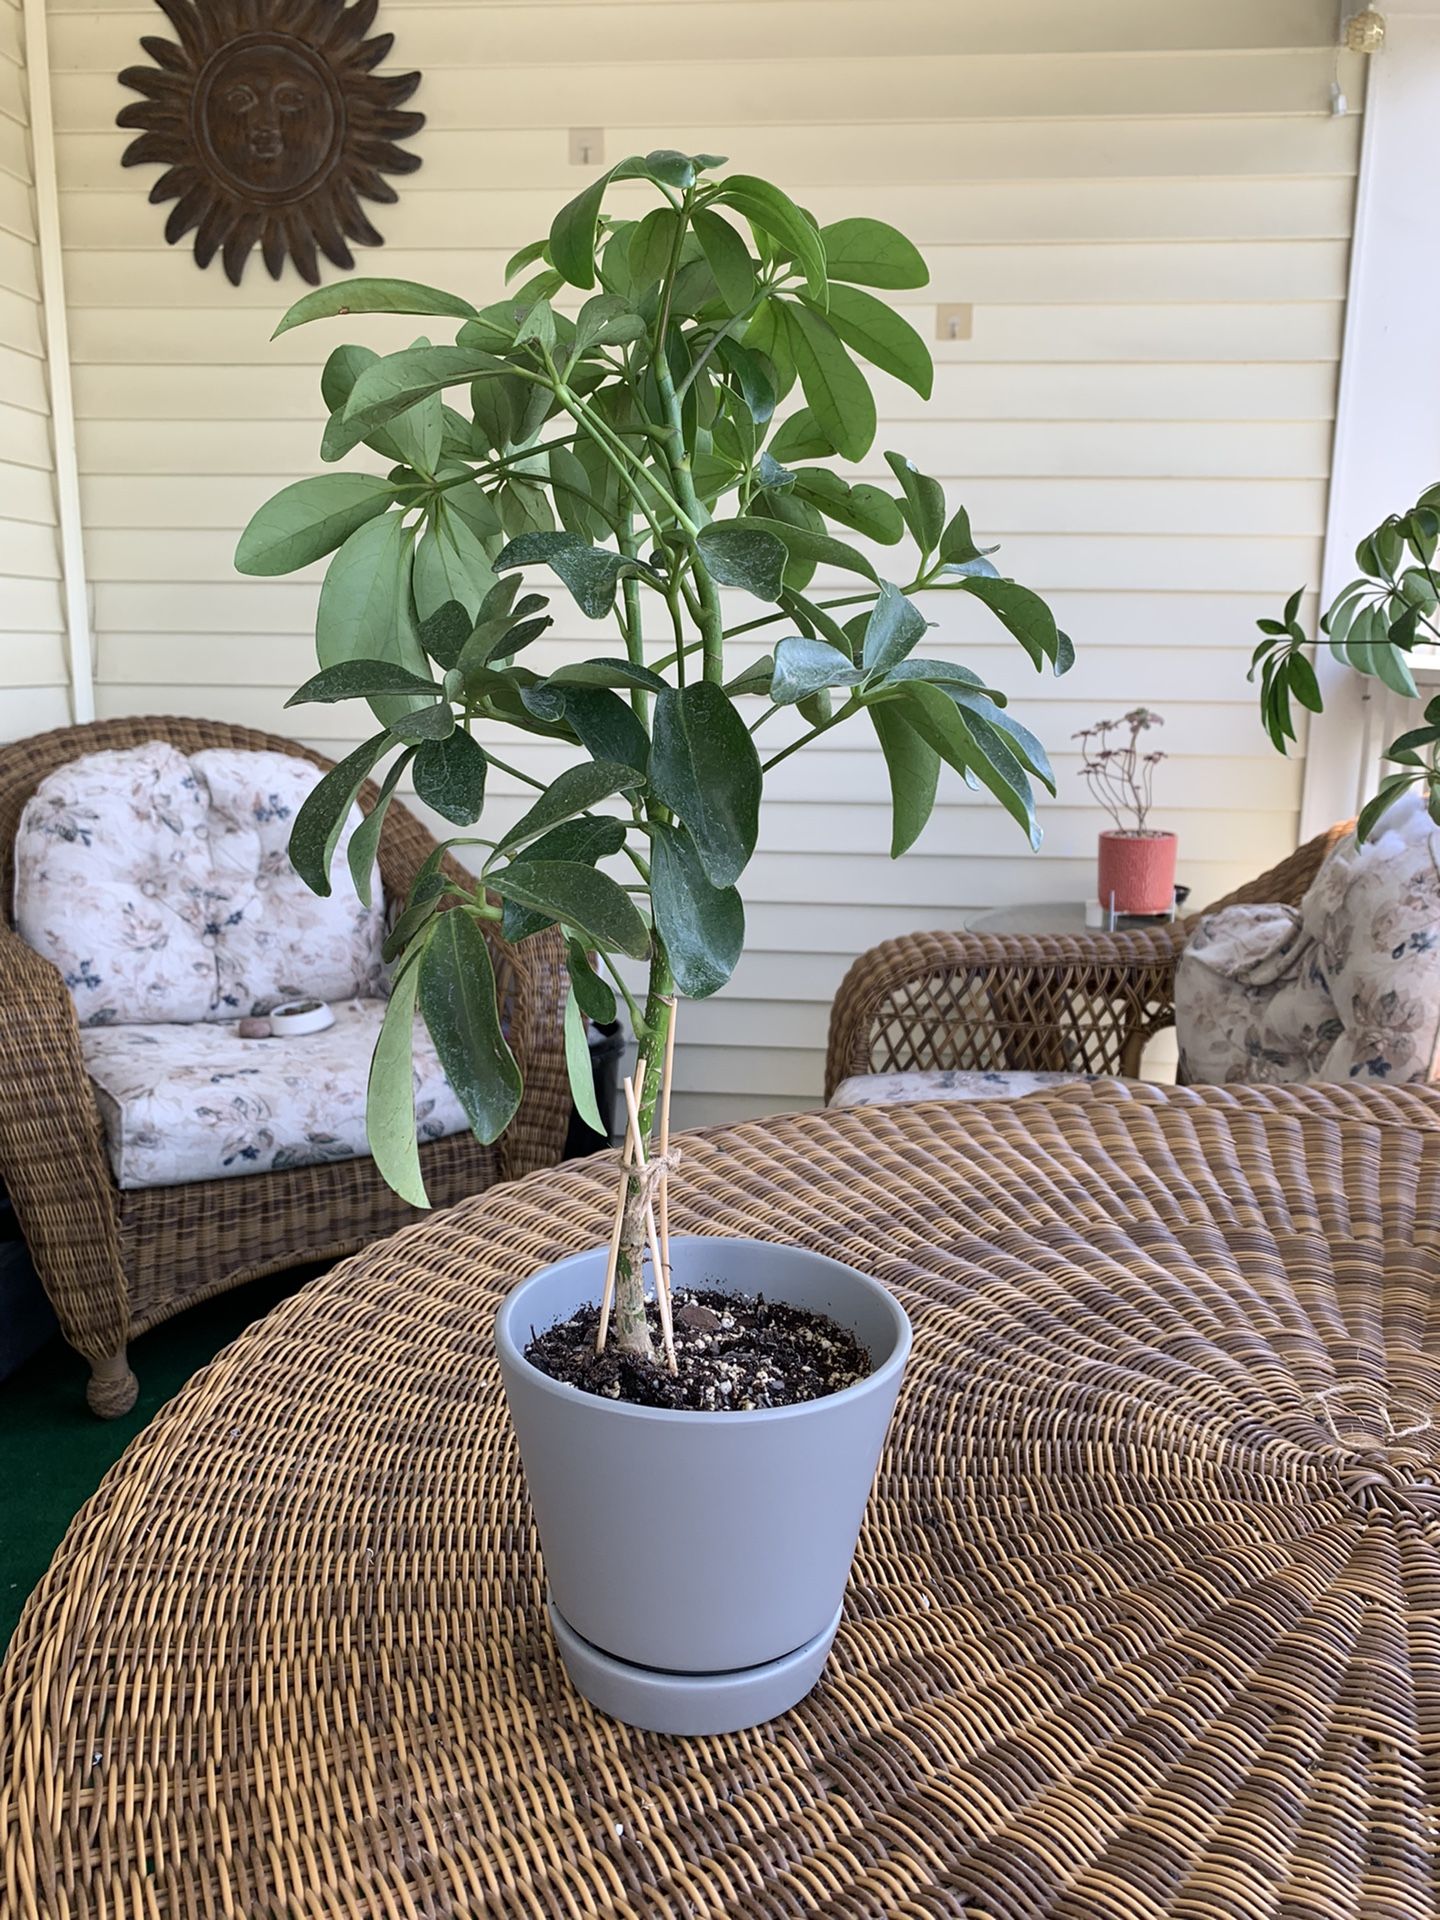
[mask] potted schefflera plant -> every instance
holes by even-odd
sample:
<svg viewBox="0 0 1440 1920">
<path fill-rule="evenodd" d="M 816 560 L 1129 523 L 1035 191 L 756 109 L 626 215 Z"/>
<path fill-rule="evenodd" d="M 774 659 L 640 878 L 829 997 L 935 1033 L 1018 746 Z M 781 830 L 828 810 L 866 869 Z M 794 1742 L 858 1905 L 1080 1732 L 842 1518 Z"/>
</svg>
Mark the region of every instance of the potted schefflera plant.
<svg viewBox="0 0 1440 1920">
<path fill-rule="evenodd" d="M 740 881 L 755 848 L 766 774 L 841 724 L 872 727 L 890 774 L 896 857 L 927 825 L 942 765 L 985 788 L 1037 844 L 1033 782 L 1055 789 L 1042 745 L 952 652 L 928 650 L 921 596 L 950 596 L 994 616 L 1036 667 L 1064 671 L 1072 651 L 1040 597 L 1001 575 L 935 481 L 889 452 L 889 485 L 848 481 L 833 463 L 866 458 L 877 428 L 865 363 L 928 397 L 933 369 L 921 336 L 874 292 L 923 286 L 924 262 L 900 232 L 868 217 L 820 227 L 779 188 L 708 157 L 664 151 L 626 160 L 589 184 L 510 265 L 518 290 L 489 307 L 408 282 L 355 278 L 303 297 L 281 326 L 370 311 L 458 321 L 453 344 L 419 343 L 385 356 L 341 344 L 324 367 L 326 461 L 367 445 L 388 471 L 332 473 L 288 487 L 254 515 L 236 557 L 247 573 L 284 573 L 333 552 L 317 611 L 318 672 L 294 701 L 368 700 L 376 718 L 366 741 L 319 784 L 295 821 L 291 858 L 323 893 L 341 826 L 365 780 L 391 755 L 376 804 L 349 847 L 363 884 L 386 803 L 408 771 L 417 796 L 458 827 L 475 879 L 458 886 L 433 859 L 402 904 L 390 938 L 394 985 L 370 1080 L 369 1129 L 377 1164 L 400 1194 L 424 1204 L 413 1126 L 410 1044 L 417 1007 L 477 1134 L 493 1141 L 514 1114 L 522 1089 L 497 1000 L 490 946 L 559 926 L 568 952 L 567 1048 L 576 1103 L 594 1117 L 582 1016 L 605 1023 L 625 1001 L 639 1047 L 615 1214 L 596 1223 L 597 1248 L 518 1281 L 497 1320 L 498 1353 L 544 1554 L 553 1622 L 570 1674 L 593 1702 L 635 1724 L 689 1734 L 757 1723 L 801 1698 L 823 1666 L 910 1340 L 904 1312 L 878 1282 L 810 1249 L 668 1233 L 668 1190 L 685 1178 L 667 1128 L 676 1000 L 713 994 L 731 977 L 745 941 Z M 565 770 L 543 782 L 499 756 L 507 729 L 570 749 Z M 613 626 L 591 653 L 543 643 L 556 577 L 570 600 L 561 617 Z M 518 819 L 486 786 L 496 771 L 534 790 Z M 642 182 L 643 205 L 611 193 L 623 182 Z"/>
</svg>

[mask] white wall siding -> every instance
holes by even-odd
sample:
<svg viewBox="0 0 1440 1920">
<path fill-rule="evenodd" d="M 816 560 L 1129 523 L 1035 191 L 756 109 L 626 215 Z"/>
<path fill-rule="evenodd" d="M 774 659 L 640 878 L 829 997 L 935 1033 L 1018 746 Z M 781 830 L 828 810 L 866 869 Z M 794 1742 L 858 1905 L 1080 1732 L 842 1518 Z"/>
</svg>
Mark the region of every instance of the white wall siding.
<svg viewBox="0 0 1440 1920">
<path fill-rule="evenodd" d="M 904 863 L 889 862 L 884 768 L 866 733 L 835 734 L 773 775 L 761 849 L 746 879 L 751 945 L 728 994 L 687 1014 L 678 1096 L 686 1122 L 790 1107 L 819 1097 L 826 1008 L 846 964 L 871 941 L 908 928 L 961 924 L 978 905 L 1087 893 L 1100 818 L 1085 796 L 1069 736 L 1100 714 L 1142 701 L 1166 713 L 1160 819 L 1180 832 L 1182 875 L 1201 897 L 1220 892 L 1294 846 L 1301 769 L 1270 752 L 1245 679 L 1255 617 L 1319 572 L 1360 123 L 1329 117 L 1333 0 L 1217 0 L 1188 9 L 1141 0 L 694 0 L 385 0 L 379 27 L 397 34 L 396 62 L 424 68 L 422 169 L 376 217 L 389 244 L 362 268 L 438 282 L 482 301 L 499 296 L 503 262 L 587 176 L 567 162 L 568 128 L 604 121 L 605 160 L 660 144 L 729 153 L 743 169 L 772 174 L 824 219 L 865 212 L 896 222 L 924 247 L 934 284 L 901 297 L 909 319 L 933 339 L 936 301 L 973 306 L 971 338 L 938 341 L 934 405 L 881 380 L 882 429 L 867 472 L 888 481 L 879 449 L 897 445 L 944 481 L 1017 576 L 1051 596 L 1080 653 L 1073 675 L 1038 682 L 976 607 L 939 603 L 937 642 L 998 677 L 1055 753 L 1062 791 L 1032 858 L 1005 816 L 947 781 L 932 825 Z M 94 589 L 99 711 L 198 711 L 285 729 L 284 697 L 310 669 L 315 580 L 241 581 L 229 565 L 238 529 L 269 492 L 318 466 L 320 362 L 343 336 L 398 347 L 419 329 L 411 320 L 334 324 L 267 339 L 300 283 L 272 284 L 254 258 L 240 290 L 160 240 L 164 213 L 145 204 L 152 170 L 122 171 L 116 74 L 164 19 L 124 0 L 51 0 L 52 63 L 87 556 Z M 310 737 L 340 750 L 352 722 L 333 708 L 304 718 Z M 563 602 L 552 662 L 595 642 Z M 0 355 L 0 420 L 33 421 L 44 438 Z M 5 280 L 0 325 L 33 323 L 33 298 Z M 58 606 L 52 572 L 36 577 L 36 608 Z M 516 812 L 521 793 L 498 777 L 496 808 Z M 542 745 L 529 758 L 542 773 L 562 763 Z M 1341 76 L 1358 103 L 1364 82 L 1347 62 Z"/>
<path fill-rule="evenodd" d="M 68 687 L 42 327 L 22 19 L 16 0 L 0 0 L 0 740 L 14 739 L 67 721 Z"/>
</svg>

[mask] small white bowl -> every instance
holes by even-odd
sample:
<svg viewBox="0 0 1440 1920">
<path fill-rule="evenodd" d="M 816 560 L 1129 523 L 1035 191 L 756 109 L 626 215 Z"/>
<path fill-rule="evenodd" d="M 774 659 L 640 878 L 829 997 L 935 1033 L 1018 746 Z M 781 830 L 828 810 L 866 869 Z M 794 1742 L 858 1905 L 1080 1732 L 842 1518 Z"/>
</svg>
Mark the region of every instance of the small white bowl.
<svg viewBox="0 0 1440 1920">
<path fill-rule="evenodd" d="M 332 1006 L 307 999 L 280 1004 L 272 1009 L 269 1015 L 273 1037 L 290 1038 L 321 1032 L 335 1025 L 335 1015 Z"/>
</svg>

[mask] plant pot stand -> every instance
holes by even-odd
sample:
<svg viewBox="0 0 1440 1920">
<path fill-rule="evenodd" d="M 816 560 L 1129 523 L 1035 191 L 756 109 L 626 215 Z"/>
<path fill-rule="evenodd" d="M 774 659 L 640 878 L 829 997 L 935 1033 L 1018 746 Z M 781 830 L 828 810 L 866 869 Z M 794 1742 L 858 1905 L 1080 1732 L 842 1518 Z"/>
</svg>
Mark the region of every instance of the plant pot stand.
<svg viewBox="0 0 1440 1920">
<path fill-rule="evenodd" d="M 816 1686 L 840 1623 L 842 1608 L 817 1636 L 778 1660 L 726 1673 L 672 1673 L 616 1659 L 580 1636 L 561 1616 L 551 1598 L 546 1609 L 569 1678 L 579 1692 L 600 1711 L 637 1729 L 690 1737 L 733 1733 L 771 1720 L 798 1704 Z"/>
</svg>

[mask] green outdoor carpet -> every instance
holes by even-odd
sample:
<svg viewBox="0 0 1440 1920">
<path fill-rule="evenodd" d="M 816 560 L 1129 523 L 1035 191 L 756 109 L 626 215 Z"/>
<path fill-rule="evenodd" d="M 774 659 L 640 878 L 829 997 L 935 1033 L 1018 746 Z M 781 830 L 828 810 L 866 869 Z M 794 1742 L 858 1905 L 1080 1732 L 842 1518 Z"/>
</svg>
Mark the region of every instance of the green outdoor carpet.
<svg viewBox="0 0 1440 1920">
<path fill-rule="evenodd" d="M 242 1285 L 165 1323 L 131 1344 L 131 1362 L 141 1384 L 137 1404 L 126 1417 L 108 1423 L 95 1419 L 84 1400 L 87 1366 L 57 1337 L 0 1385 L 0 1651 L 8 1644 L 26 1597 L 42 1576 L 69 1523 L 128 1444 L 190 1376 L 253 1322 L 318 1271 L 311 1268 Z"/>
</svg>

